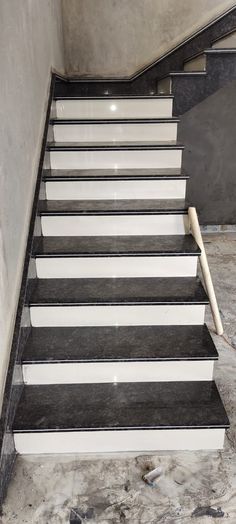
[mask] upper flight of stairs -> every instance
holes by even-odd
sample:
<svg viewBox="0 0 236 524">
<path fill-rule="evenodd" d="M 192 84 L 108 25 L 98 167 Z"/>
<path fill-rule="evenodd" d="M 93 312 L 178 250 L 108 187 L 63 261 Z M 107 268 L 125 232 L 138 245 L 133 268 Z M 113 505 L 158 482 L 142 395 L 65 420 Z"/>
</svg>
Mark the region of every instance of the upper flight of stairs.
<svg viewBox="0 0 236 524">
<path fill-rule="evenodd" d="M 29 281 L 27 298 L 32 326 L 22 357 L 22 363 L 25 386 L 16 414 L 13 427 L 16 449 L 19 453 L 104 452 L 186 449 L 215 449 L 223 447 L 225 429 L 229 423 L 213 378 L 213 366 L 218 357 L 213 341 L 204 322 L 205 307 L 208 299 L 197 273 L 197 262 L 200 251 L 190 232 L 185 194 L 188 176 L 181 168 L 183 146 L 176 141 L 178 119 L 172 118 L 173 96 L 131 97 L 89 99 L 69 98 L 56 99 L 56 114 L 51 121 L 53 140 L 46 146 L 51 166 L 43 171 L 44 199 L 38 204 L 43 236 L 35 237 L 32 254 L 38 278 Z"/>
<path fill-rule="evenodd" d="M 169 75 L 159 80 L 157 86 L 157 91 L 159 94 L 174 95 L 174 106 L 173 111 L 174 115 L 180 115 L 187 111 L 226 84 L 236 79 L 236 31 L 219 40 L 203 52 L 189 59 L 183 63 L 183 70 L 170 72 Z"/>
</svg>

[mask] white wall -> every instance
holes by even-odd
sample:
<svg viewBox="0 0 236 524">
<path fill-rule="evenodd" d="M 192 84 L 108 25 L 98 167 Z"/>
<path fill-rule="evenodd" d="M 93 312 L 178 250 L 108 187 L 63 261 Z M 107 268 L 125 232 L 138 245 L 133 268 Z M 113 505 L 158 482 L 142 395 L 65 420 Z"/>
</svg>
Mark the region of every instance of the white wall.
<svg viewBox="0 0 236 524">
<path fill-rule="evenodd" d="M 63 0 L 64 29 L 66 53 L 66 68 L 69 73 L 82 75 L 102 77 L 114 77 L 130 76 L 138 70 L 156 59 L 172 48 L 216 16 L 235 4 L 234 0 Z"/>
<path fill-rule="evenodd" d="M 0 166 L 0 403 L 2 395 L 10 351 L 18 295 L 22 272 L 33 195 L 35 184 L 49 88 L 50 72 L 52 67 L 62 72 L 64 68 L 62 19 L 61 14 L 61 0 L 0 0 Z"/>
</svg>

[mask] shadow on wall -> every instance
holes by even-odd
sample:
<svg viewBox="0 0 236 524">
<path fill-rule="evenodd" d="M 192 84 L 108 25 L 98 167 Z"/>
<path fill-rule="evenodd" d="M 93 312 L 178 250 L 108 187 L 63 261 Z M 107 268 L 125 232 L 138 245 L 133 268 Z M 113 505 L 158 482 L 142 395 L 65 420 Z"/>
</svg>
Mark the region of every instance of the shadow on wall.
<svg viewBox="0 0 236 524">
<path fill-rule="evenodd" d="M 236 224 L 236 81 L 233 81 L 181 116 L 178 132 L 178 140 L 186 145 L 183 156 L 183 168 L 190 177 L 188 184 L 187 199 L 197 207 L 200 224 Z"/>
<path fill-rule="evenodd" d="M 117 77 L 129 77 L 140 69 L 148 65 L 180 43 L 186 38 L 235 4 L 233 0 L 102 0 L 63 0 L 63 16 L 66 59 L 66 69 L 68 74 L 100 78 Z"/>
</svg>

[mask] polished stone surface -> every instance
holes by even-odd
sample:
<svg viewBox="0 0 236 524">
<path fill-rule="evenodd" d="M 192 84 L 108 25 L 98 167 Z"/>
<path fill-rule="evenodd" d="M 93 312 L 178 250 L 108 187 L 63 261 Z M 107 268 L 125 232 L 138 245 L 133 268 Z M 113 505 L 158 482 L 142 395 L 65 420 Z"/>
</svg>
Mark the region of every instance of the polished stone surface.
<svg viewBox="0 0 236 524">
<path fill-rule="evenodd" d="M 173 255 L 200 255 L 200 249 L 191 235 L 151 236 L 153 235 L 137 236 L 134 235 L 130 236 L 72 237 L 39 237 L 35 240 L 33 254 L 38 257 L 57 256 L 110 256 L 125 256 L 130 255 L 135 256 L 150 255 L 154 256 Z"/>
<path fill-rule="evenodd" d="M 92 455 L 88 456 L 44 456 L 18 457 L 15 467 L 14 474 L 3 509 L 2 524 L 70 524 L 70 515 L 78 515 L 93 509 L 91 524 L 120 524 L 120 522 L 132 524 L 175 524 L 195 522 L 200 524 L 219 523 L 235 524 L 236 520 L 236 339 L 236 306 L 235 302 L 236 290 L 236 233 L 205 235 L 205 246 L 208 254 L 211 271 L 219 303 L 225 331 L 223 338 L 214 334 L 214 324 L 208 307 L 207 321 L 219 353 L 219 363 L 214 365 L 216 382 L 230 418 L 231 428 L 226 432 L 225 449 L 218 452 L 180 452 L 148 454 L 144 455 L 133 454 L 105 456 Z M 142 474 L 161 465 L 164 474 L 155 488 L 151 488 L 141 481 Z M 210 518 L 209 513 L 218 508 L 224 513 L 224 518 Z M 194 519 L 190 516 L 194 513 L 202 516 Z"/>
<path fill-rule="evenodd" d="M 166 178 L 168 180 L 174 177 L 178 179 L 185 179 L 190 178 L 184 173 L 183 169 L 171 168 L 152 168 L 142 169 L 134 168 L 132 169 L 89 169 L 63 170 L 57 169 L 53 170 L 44 170 L 43 178 L 47 181 L 59 180 L 59 181 L 72 179 L 73 180 L 88 180 L 103 179 L 107 180 L 112 179 L 118 180 L 119 179 L 143 179 L 145 180 L 150 178 L 158 179 L 158 177 L 162 180 Z"/>
<path fill-rule="evenodd" d="M 141 200 L 136 200 L 67 200 L 44 200 L 40 201 L 40 214 L 44 215 L 51 214 L 55 215 L 56 214 L 93 214 L 128 213 L 146 213 L 153 214 L 176 213 L 178 214 L 187 213 L 188 205 L 185 200 L 178 199 L 178 200 L 173 199 L 169 200 L 165 199 L 160 200 L 156 199 L 152 200 Z"/>
<path fill-rule="evenodd" d="M 158 118 L 135 118 L 127 117 L 129 118 L 106 119 L 101 118 L 99 119 L 67 119 L 59 118 L 53 119 L 49 122 L 53 125 L 76 125 L 91 124 L 89 125 L 98 124 L 127 124 L 132 123 L 130 124 L 157 123 L 178 123 L 179 119 L 174 117 Z"/>
<path fill-rule="evenodd" d="M 147 141 L 143 140 L 141 141 L 125 141 L 107 142 L 109 143 L 101 142 L 62 142 L 48 143 L 47 150 L 52 151 L 85 151 L 108 150 L 165 150 L 182 149 L 185 147 L 175 141 L 162 142 L 156 141 Z"/>
<path fill-rule="evenodd" d="M 13 431 L 20 432 L 49 430 L 56 431 L 64 430 L 117 429 L 186 428 L 202 428 L 227 427 L 229 422 L 218 392 L 214 382 L 205 382 L 159 382 L 71 384 L 25 386 L 17 410 L 13 426 Z"/>
<path fill-rule="evenodd" d="M 73 362 L 96 362 L 123 361 L 178 360 L 217 359 L 217 352 L 208 330 L 206 326 L 123 326 L 115 327 L 75 327 L 33 328 L 27 342 L 22 359 L 24 363 Z"/>
<path fill-rule="evenodd" d="M 198 277 L 173 277 L 155 278 L 146 277 L 142 278 L 101 278 L 39 279 L 33 283 L 33 290 L 30 294 L 30 285 L 29 288 L 29 305 L 61 305 L 78 304 L 94 305 L 101 304 L 106 305 L 124 304 L 122 305 L 161 304 L 208 304 L 208 298 L 202 285 Z"/>
</svg>

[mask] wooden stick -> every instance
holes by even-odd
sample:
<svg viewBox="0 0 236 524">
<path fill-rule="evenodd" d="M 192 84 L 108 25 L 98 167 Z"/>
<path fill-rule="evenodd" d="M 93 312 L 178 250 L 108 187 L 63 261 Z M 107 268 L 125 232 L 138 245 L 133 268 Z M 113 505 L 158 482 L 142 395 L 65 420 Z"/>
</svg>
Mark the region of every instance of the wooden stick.
<svg viewBox="0 0 236 524">
<path fill-rule="evenodd" d="M 201 268 L 206 289 L 209 299 L 213 318 L 217 334 L 222 336 L 223 332 L 223 327 L 220 315 L 215 293 L 210 272 L 206 254 L 203 242 L 198 219 L 195 207 L 189 207 L 188 212 L 191 231 L 195 239 L 201 250 L 200 261 Z"/>
</svg>

